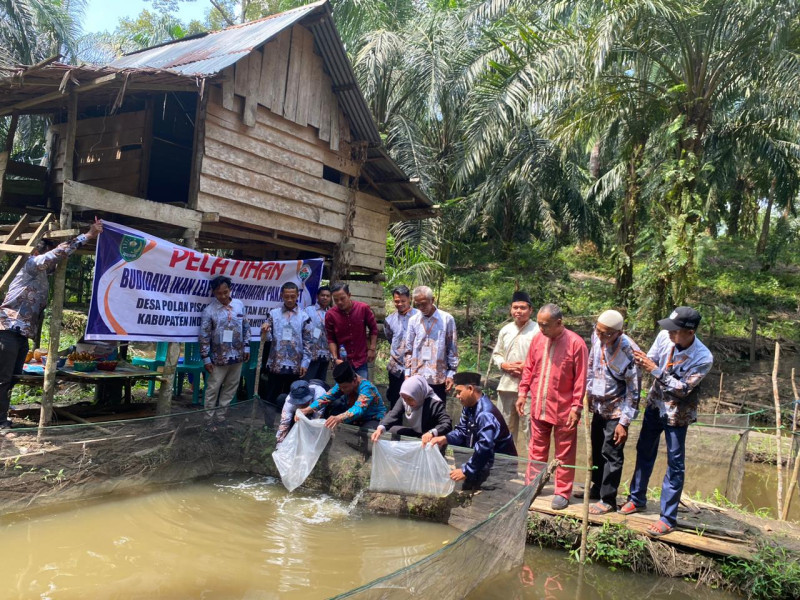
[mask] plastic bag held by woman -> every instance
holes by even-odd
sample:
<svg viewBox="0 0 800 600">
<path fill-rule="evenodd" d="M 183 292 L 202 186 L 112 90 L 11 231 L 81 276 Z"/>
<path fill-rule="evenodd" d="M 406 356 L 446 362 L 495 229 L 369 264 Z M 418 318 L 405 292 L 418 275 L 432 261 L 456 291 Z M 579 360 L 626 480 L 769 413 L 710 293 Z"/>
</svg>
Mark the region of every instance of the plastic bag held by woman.
<svg viewBox="0 0 800 600">
<path fill-rule="evenodd" d="M 373 447 L 370 490 L 378 492 L 392 492 L 413 495 L 444 497 L 453 492 L 455 484 L 449 477 L 450 468 L 437 446 L 423 445 L 418 441 L 396 441 L 378 440 Z"/>
</svg>

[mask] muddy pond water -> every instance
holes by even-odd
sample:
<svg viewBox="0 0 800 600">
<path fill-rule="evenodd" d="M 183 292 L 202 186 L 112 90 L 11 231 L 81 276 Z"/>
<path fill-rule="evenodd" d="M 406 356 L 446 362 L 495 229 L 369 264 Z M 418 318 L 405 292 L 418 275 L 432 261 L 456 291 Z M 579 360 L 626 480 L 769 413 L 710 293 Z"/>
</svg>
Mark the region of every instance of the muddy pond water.
<svg viewBox="0 0 800 600">
<path fill-rule="evenodd" d="M 40 598 L 58 600 L 87 599 L 314 599 L 334 596 L 410 564 L 436 551 L 460 533 L 446 525 L 370 515 L 328 496 L 298 491 L 290 495 L 273 479 L 216 479 L 155 490 L 130 496 L 112 496 L 101 500 L 63 505 L 0 518 L 0 596 L 3 600 Z"/>
<path fill-rule="evenodd" d="M 102 499 L 33 510 L 0 518 L 0 560 L 3 576 L 0 580 L 1 599 L 193 599 L 316 599 L 334 596 L 412 563 L 432 553 L 459 535 L 458 531 L 445 525 L 365 514 L 359 508 L 324 495 L 299 491 L 290 495 L 271 478 L 216 478 L 183 485 L 149 489 L 135 495 L 114 495 Z M 589 566 L 580 582 L 577 567 L 564 553 L 528 547 L 523 566 L 488 581 L 469 596 L 470 600 L 529 598 L 582 600 L 640 597 L 677 599 L 726 600 L 733 596 L 680 581 L 613 571 L 600 566 Z M 440 573 L 442 577 L 459 577 L 456 571 Z"/>
</svg>

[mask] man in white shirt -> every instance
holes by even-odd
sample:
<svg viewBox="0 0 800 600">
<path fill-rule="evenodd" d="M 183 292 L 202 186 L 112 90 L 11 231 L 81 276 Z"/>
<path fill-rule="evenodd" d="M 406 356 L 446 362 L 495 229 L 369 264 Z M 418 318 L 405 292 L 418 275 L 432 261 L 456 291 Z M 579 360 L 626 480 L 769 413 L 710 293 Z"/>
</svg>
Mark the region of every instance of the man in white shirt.
<svg viewBox="0 0 800 600">
<path fill-rule="evenodd" d="M 521 419 L 515 407 L 517 399 L 520 378 L 532 339 L 539 331 L 538 325 L 532 319 L 532 304 L 529 295 L 523 291 L 517 291 L 513 293 L 510 311 L 513 321 L 501 328 L 492 356 L 492 360 L 502 373 L 497 389 L 498 395 L 497 406 L 500 410 L 513 437 L 517 448 L 527 448 L 530 437 L 530 405 L 526 405 L 526 412 L 520 424 Z"/>
</svg>

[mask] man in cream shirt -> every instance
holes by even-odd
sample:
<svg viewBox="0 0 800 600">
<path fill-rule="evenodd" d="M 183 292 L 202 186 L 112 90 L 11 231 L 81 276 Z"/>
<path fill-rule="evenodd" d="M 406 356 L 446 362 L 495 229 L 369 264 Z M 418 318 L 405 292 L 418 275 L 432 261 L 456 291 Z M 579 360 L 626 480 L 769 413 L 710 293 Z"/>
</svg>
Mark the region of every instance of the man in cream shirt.
<svg viewBox="0 0 800 600">
<path fill-rule="evenodd" d="M 525 416 L 520 424 L 520 418 L 515 407 L 520 379 L 528 351 L 532 340 L 539 330 L 537 323 L 531 319 L 532 313 L 532 304 L 529 295 L 523 291 L 517 291 L 513 294 L 510 311 L 513 321 L 507 324 L 500 330 L 497 342 L 492 355 L 492 361 L 503 372 L 497 389 L 498 395 L 497 404 L 508 426 L 517 448 L 527 448 L 530 437 L 530 406 L 528 405 Z"/>
</svg>

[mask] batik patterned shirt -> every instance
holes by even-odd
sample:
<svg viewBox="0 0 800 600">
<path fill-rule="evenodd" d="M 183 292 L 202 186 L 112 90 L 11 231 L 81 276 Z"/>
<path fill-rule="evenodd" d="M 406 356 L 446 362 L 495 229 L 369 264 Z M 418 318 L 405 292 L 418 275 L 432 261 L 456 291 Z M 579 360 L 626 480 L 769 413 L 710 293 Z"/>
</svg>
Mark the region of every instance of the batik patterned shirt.
<svg viewBox="0 0 800 600">
<path fill-rule="evenodd" d="M 426 317 L 423 313 L 419 312 L 411 317 L 408 324 L 405 341 L 405 358 L 406 376 L 421 375 L 431 385 L 440 385 L 445 383 L 447 378 L 452 378 L 457 371 L 459 360 L 457 345 L 457 336 L 455 320 L 450 314 L 437 308 L 430 317 Z"/>
<path fill-rule="evenodd" d="M 342 413 L 344 423 L 355 424 L 371 420 L 380 421 L 385 416 L 386 410 L 383 400 L 377 388 L 369 381 L 361 379 L 358 385 L 356 401 Z M 321 412 L 330 404 L 337 401 L 347 401 L 345 394 L 340 389 L 337 383 L 331 390 L 311 403 L 310 407 L 316 411 Z"/>
<path fill-rule="evenodd" d="M 699 391 L 698 387 L 702 380 L 710 371 L 713 365 L 713 355 L 696 336 L 692 345 L 680 351 L 669 339 L 669 331 L 661 330 L 648 353 L 648 357 L 659 366 L 651 372 L 652 384 L 647 397 L 647 408 L 657 408 L 661 417 L 671 426 L 686 426 L 696 421 Z"/>
<path fill-rule="evenodd" d="M 306 307 L 305 312 L 310 316 L 312 333 L 311 338 L 311 356 L 312 360 L 329 360 L 331 356 L 325 329 L 325 317 L 327 310 L 319 306 L 319 303 L 312 306 Z"/>
<path fill-rule="evenodd" d="M 593 412 L 608 420 L 619 420 L 620 424 L 627 427 L 636 416 L 638 409 L 640 394 L 641 375 L 634 359 L 634 350 L 639 350 L 638 346 L 627 334 L 622 334 L 611 347 L 604 347 L 599 337 L 593 332 L 591 350 L 589 350 L 586 388 L 588 392 Z"/>
<path fill-rule="evenodd" d="M 397 311 L 386 317 L 384 324 L 384 331 L 386 338 L 390 344 L 390 357 L 387 366 L 387 370 L 394 375 L 403 375 L 405 368 L 405 338 L 408 324 L 411 317 L 419 312 L 417 308 L 410 308 L 403 316 Z"/>
<path fill-rule="evenodd" d="M 301 367 L 307 369 L 311 361 L 311 344 L 312 330 L 310 316 L 296 305 L 291 311 L 282 306 L 272 309 L 269 313 L 270 330 L 267 336 L 267 340 L 272 342 L 267 364 L 271 372 L 280 372 L 283 367 L 290 369 L 297 374 Z"/>
<path fill-rule="evenodd" d="M 223 305 L 214 297 L 202 312 L 200 331 L 198 339 L 201 356 L 205 364 L 223 365 L 243 363 L 249 355 L 250 334 L 251 330 L 244 306 L 240 300 L 234 299 L 227 305 Z"/>
<path fill-rule="evenodd" d="M 41 314 L 47 303 L 49 292 L 48 275 L 60 261 L 65 259 L 89 239 L 82 234 L 69 242 L 65 242 L 45 253 L 28 258 L 9 286 L 8 292 L 0 308 L 0 330 L 18 330 L 21 335 L 28 338 L 33 338 L 40 322 Z"/>
</svg>

